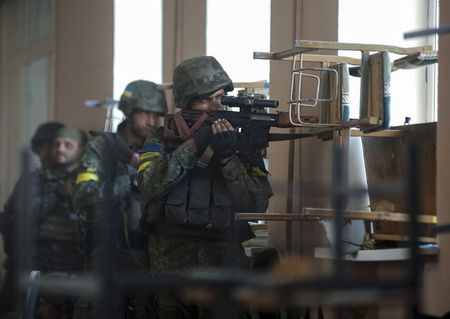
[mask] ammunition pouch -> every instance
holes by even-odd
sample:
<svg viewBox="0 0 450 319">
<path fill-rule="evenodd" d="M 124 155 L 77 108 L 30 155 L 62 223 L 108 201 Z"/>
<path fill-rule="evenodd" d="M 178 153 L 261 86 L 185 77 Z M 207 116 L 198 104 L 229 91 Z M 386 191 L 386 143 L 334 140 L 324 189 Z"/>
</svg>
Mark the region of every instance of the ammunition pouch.
<svg viewBox="0 0 450 319">
<path fill-rule="evenodd" d="M 232 201 L 230 197 L 229 192 L 222 177 L 216 169 L 210 167 L 204 168 L 197 167 L 192 170 L 191 174 L 182 181 L 171 188 L 167 197 L 167 201 L 165 207 L 165 216 L 170 223 L 181 225 L 187 225 L 201 227 L 205 227 L 211 230 L 222 230 L 231 226 L 233 219 Z"/>
</svg>

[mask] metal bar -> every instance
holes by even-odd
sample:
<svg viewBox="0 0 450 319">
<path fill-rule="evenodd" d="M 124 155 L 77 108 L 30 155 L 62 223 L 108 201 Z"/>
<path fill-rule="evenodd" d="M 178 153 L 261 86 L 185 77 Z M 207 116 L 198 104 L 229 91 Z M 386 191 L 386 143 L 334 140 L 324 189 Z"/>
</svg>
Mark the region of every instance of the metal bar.
<svg viewBox="0 0 450 319">
<path fill-rule="evenodd" d="M 334 277 L 337 282 L 344 282 L 345 279 L 344 274 L 344 265 L 342 255 L 343 257 L 342 228 L 343 220 L 342 213 L 347 204 L 347 170 L 346 165 L 347 163 L 342 144 L 337 141 L 333 151 L 332 176 L 332 205 L 335 211 L 334 231 L 335 241 L 334 251 L 335 257 L 335 262 Z"/>
<path fill-rule="evenodd" d="M 443 34 L 450 33 L 450 25 L 446 25 L 438 28 L 425 29 L 423 30 L 408 32 L 404 33 L 404 39 L 406 39 L 418 37 L 431 35 L 438 34 Z"/>
<path fill-rule="evenodd" d="M 17 284 L 17 291 L 14 292 L 17 294 L 17 307 L 19 318 L 26 319 L 32 318 L 35 310 L 34 308 L 35 304 L 27 304 L 27 287 L 22 279 L 24 277 L 28 278 L 33 266 L 34 246 L 33 235 L 34 231 L 33 226 L 33 213 L 31 189 L 32 184 L 31 175 L 31 168 L 30 164 L 31 154 L 24 148 L 20 154 L 21 164 L 21 169 L 23 180 L 19 180 L 18 185 L 18 193 L 14 200 L 14 206 L 17 216 L 13 216 L 14 220 L 15 236 L 17 252 L 16 258 L 17 266 L 15 276 L 15 280 Z M 10 258 L 14 258 L 12 255 Z"/>
</svg>

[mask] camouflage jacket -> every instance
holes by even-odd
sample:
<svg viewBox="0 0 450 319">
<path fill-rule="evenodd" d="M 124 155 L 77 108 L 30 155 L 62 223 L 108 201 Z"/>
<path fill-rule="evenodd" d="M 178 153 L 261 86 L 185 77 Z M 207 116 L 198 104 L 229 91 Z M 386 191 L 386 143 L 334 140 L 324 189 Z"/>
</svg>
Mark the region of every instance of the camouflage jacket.
<svg viewBox="0 0 450 319">
<path fill-rule="evenodd" d="M 119 133 L 98 133 L 87 145 L 81 160 L 81 164 L 72 200 L 83 221 L 83 232 L 90 233 L 88 241 L 94 240 L 88 244 L 88 251 L 96 245 L 98 230 L 94 229 L 104 223 L 106 217 L 112 225 L 113 246 L 124 248 L 128 246 L 139 248 L 146 246 L 146 239 L 139 229 L 139 220 L 142 214 L 144 200 L 137 189 L 137 170 L 128 164 L 130 150 L 136 150 L 139 146 L 129 144 L 122 132 L 124 128 L 124 122 L 119 128 Z M 110 213 L 106 214 L 107 209 Z"/>
<path fill-rule="evenodd" d="M 3 213 L 0 214 L 0 231 L 3 236 L 4 250 L 8 256 L 12 256 L 15 249 L 15 222 L 18 216 L 18 212 L 22 211 L 28 207 L 33 210 L 31 215 L 35 217 L 42 201 L 42 197 L 40 195 L 41 189 L 40 185 L 45 172 L 42 170 L 38 169 L 25 176 L 26 175 L 21 175 L 14 188 L 12 193 L 5 204 Z M 32 202 L 26 203 L 23 198 L 21 198 L 23 190 L 28 192 L 27 199 Z"/>
<path fill-rule="evenodd" d="M 184 142 L 175 148 L 169 147 L 163 138 L 164 128 L 156 128 L 147 136 L 145 144 L 141 151 L 140 158 L 140 166 L 138 170 L 138 182 L 140 191 L 149 201 L 146 213 L 146 225 L 171 224 L 176 224 L 182 228 L 190 228 L 194 225 L 202 225 L 202 221 L 196 220 L 195 214 L 199 211 L 192 202 L 198 202 L 197 207 L 208 209 L 205 205 L 209 205 L 209 221 L 204 221 L 206 228 L 200 226 L 199 229 L 206 230 L 221 229 L 214 217 L 216 210 L 227 206 L 231 206 L 231 215 L 235 212 L 265 212 L 268 206 L 268 201 L 272 194 L 272 190 L 267 178 L 268 173 L 265 168 L 260 154 L 244 160 L 235 154 L 223 167 L 216 160 L 216 165 L 213 157 L 208 167 L 203 169 L 196 166 L 198 157 Z M 183 202 L 186 195 L 191 203 L 183 203 L 186 214 L 186 218 L 178 220 L 171 218 L 173 207 Z M 197 182 L 202 178 L 207 180 L 210 186 Z M 195 192 L 199 193 L 194 198 L 190 195 Z M 175 193 L 182 193 L 181 197 Z M 182 184 L 189 185 L 183 188 Z"/>
<path fill-rule="evenodd" d="M 15 254 L 15 232 L 18 213 L 29 207 L 31 215 L 30 221 L 32 238 L 35 244 L 34 267 L 44 272 L 53 271 L 81 271 L 83 264 L 83 257 L 77 249 L 78 234 L 71 201 L 71 196 L 75 183 L 76 175 L 75 171 L 70 173 L 52 170 L 36 170 L 26 177 L 22 176 L 19 180 L 11 196 L 5 206 L 3 231 L 5 251 L 12 258 Z M 27 187 L 27 197 L 24 201 L 21 197 L 21 189 L 25 182 Z M 32 201 L 25 206 L 25 200 Z M 23 231 L 27 231 L 25 224 Z"/>
</svg>

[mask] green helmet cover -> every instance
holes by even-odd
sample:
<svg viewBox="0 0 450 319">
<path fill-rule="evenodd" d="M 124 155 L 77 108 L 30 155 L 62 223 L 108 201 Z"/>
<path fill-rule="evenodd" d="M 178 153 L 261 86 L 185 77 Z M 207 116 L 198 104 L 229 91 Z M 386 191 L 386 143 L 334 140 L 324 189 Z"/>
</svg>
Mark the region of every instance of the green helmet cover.
<svg viewBox="0 0 450 319">
<path fill-rule="evenodd" d="M 211 56 L 201 56 L 197 57 L 191 58 L 182 62 L 175 68 L 173 82 L 173 90 L 175 105 L 179 108 L 186 108 L 192 99 L 198 97 L 208 96 L 221 89 L 223 89 L 227 92 L 233 90 L 234 88 L 232 81 L 217 60 Z"/>
<path fill-rule="evenodd" d="M 46 143 L 52 143 L 55 136 L 56 131 L 57 131 L 64 126 L 63 124 L 56 122 L 48 122 L 40 125 L 36 130 L 36 131 L 31 140 L 31 148 L 33 152 L 37 154 L 38 153 L 41 146 Z"/>
<path fill-rule="evenodd" d="M 138 80 L 130 83 L 126 86 L 125 90 L 120 99 L 118 107 L 123 113 L 127 115 L 132 113 L 135 109 L 138 110 L 151 111 L 162 115 L 163 114 L 167 113 L 167 106 L 164 91 L 160 86 L 152 82 L 143 80 Z"/>
<path fill-rule="evenodd" d="M 87 141 L 87 137 L 85 133 L 81 130 L 80 129 L 69 126 L 63 126 L 55 132 L 55 134 L 54 138 L 70 138 L 78 142 L 80 146 L 84 146 L 85 145 Z"/>
</svg>

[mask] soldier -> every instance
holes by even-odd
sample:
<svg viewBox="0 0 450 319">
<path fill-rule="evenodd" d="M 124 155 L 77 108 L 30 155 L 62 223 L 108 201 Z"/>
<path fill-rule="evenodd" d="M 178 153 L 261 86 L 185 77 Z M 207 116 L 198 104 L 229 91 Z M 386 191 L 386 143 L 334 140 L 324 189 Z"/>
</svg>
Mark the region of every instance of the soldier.
<svg viewBox="0 0 450 319">
<path fill-rule="evenodd" d="M 164 128 L 154 128 L 146 139 L 146 143 L 140 155 L 140 166 L 138 172 L 139 188 L 149 201 L 145 219 L 150 230 L 149 249 L 152 271 L 157 272 L 176 273 L 200 267 L 211 266 L 245 267 L 247 262 L 241 242 L 252 237 L 248 224 L 234 221 L 234 213 L 238 211 L 252 212 L 265 212 L 272 192 L 262 158 L 261 151 L 249 152 L 230 123 L 225 120 L 210 121 L 207 114 L 222 109 L 221 98 L 227 92 L 233 90 L 232 81 L 214 57 L 202 56 L 183 61 L 174 71 L 173 90 L 176 106 L 183 111 L 174 115 L 178 132 L 183 132 L 183 140 L 178 142 L 170 141 L 164 138 Z M 158 314 L 162 318 L 207 318 L 211 315 L 209 309 L 184 302 L 172 293 L 158 292 L 157 301 Z"/>
<path fill-rule="evenodd" d="M 32 151 L 39 157 L 40 163 L 39 168 L 31 172 L 26 176 L 21 176 L 17 182 L 12 193 L 8 199 L 4 207 L 4 213 L 0 214 L 0 232 L 3 236 L 4 244 L 4 250 L 7 257 L 4 264 L 6 271 L 0 296 L 0 313 L 12 312 L 15 308 L 15 300 L 16 292 L 14 283 L 15 271 L 15 262 L 13 257 L 14 237 L 14 219 L 16 216 L 16 206 L 19 199 L 19 191 L 26 182 L 30 186 L 29 189 L 33 192 L 37 193 L 37 182 L 44 170 L 52 166 L 52 160 L 51 153 L 55 132 L 65 125 L 57 122 L 48 122 L 40 125 L 36 130 L 31 140 L 30 146 Z M 28 197 L 33 199 L 33 196 Z"/>
<path fill-rule="evenodd" d="M 32 147 L 39 147 L 40 143 L 46 143 L 53 140 L 51 148 L 39 153 L 49 152 L 51 155 L 45 155 L 44 169 L 37 170 L 22 179 L 28 185 L 27 199 L 33 201 L 29 204 L 32 223 L 32 236 L 36 249 L 35 254 L 32 259 L 32 269 L 41 271 L 44 276 L 54 272 L 74 273 L 82 271 L 83 255 L 78 252 L 76 241 L 76 225 L 72 219 L 73 211 L 71 204 L 71 194 L 76 178 L 76 170 L 79 164 L 83 147 L 86 142 L 86 136 L 82 131 L 67 126 L 63 126 L 54 133 L 53 138 L 33 138 Z M 15 238 L 14 231 L 18 211 L 24 209 L 24 202 L 19 195 L 19 191 L 15 191 L 5 207 L 4 239 L 6 252 L 8 256 L 8 269 L 9 273 L 7 279 L 14 277 L 15 261 Z M 42 318 L 51 318 L 55 315 L 66 314 L 69 309 L 58 309 L 66 304 L 66 300 L 58 300 L 55 304 L 55 299 L 41 296 L 39 300 L 38 312 Z M 15 286 L 12 281 L 7 288 L 7 280 L 4 288 L 10 289 L 13 291 L 4 291 L 5 295 L 14 297 Z M 10 304 L 6 311 L 14 311 Z M 38 129 L 38 133 L 44 132 Z M 10 299 L 6 301 L 16 302 Z M 47 129 L 46 133 L 52 131 Z"/>
<path fill-rule="evenodd" d="M 72 194 L 74 189 L 82 152 L 87 140 L 85 133 L 73 127 L 66 126 L 56 131 L 51 153 L 53 162 L 52 169 L 46 170 L 40 181 L 40 203 L 39 208 L 35 213 L 34 219 L 36 236 L 35 235 L 36 254 L 34 258 L 34 269 L 41 271 L 42 276 L 56 278 L 78 276 L 84 269 L 84 256 L 79 249 L 80 234 L 77 230 L 76 217 L 72 204 Z M 37 313 L 40 318 L 67 318 L 72 316 L 73 300 L 64 296 L 59 296 L 55 293 L 51 295 L 40 295 L 38 302 Z"/>
<path fill-rule="evenodd" d="M 163 90 L 153 82 L 138 80 L 128 84 L 119 102 L 119 108 L 125 115 L 125 120 L 118 126 L 118 133 L 99 133 L 88 145 L 83 157 L 73 198 L 73 203 L 81 213 L 84 222 L 83 227 L 86 234 L 86 252 L 90 257 L 89 271 L 101 271 L 99 263 L 103 248 L 99 243 L 100 228 L 107 215 L 112 226 L 109 230 L 112 235 L 111 241 L 106 243 L 111 249 L 114 256 L 114 266 L 117 271 L 124 272 L 147 272 L 149 268 L 149 259 L 147 251 L 147 236 L 140 230 L 139 223 L 142 213 L 144 201 L 137 189 L 137 168 L 139 161 L 138 151 L 142 146 L 146 136 L 154 126 L 158 124 L 159 117 L 167 112 L 167 107 Z M 134 295 L 127 294 L 128 303 L 127 308 L 134 309 L 133 317 L 142 318 L 148 318 L 147 308 L 149 300 L 145 293 Z M 77 305 L 77 316 L 84 317 L 93 310 L 91 301 L 87 299 Z M 105 212 L 107 204 L 111 205 L 111 211 Z M 112 184 L 110 193 L 105 191 Z M 108 203 L 104 201 L 109 198 Z"/>
</svg>

